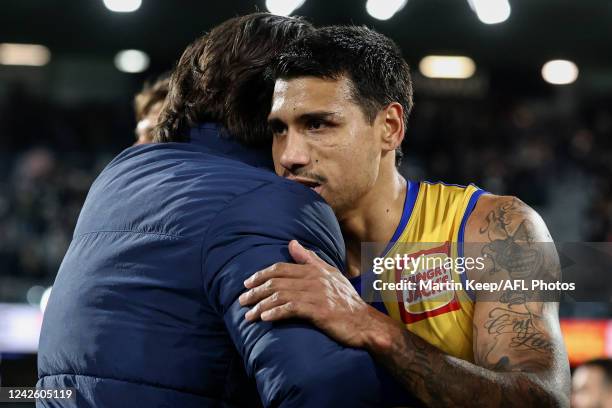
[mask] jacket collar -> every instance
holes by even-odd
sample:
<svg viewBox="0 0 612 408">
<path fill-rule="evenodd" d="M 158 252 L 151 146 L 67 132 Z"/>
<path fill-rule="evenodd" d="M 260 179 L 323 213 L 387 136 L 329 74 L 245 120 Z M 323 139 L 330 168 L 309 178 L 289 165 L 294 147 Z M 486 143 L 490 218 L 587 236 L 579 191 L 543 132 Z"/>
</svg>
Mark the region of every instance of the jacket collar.
<svg viewBox="0 0 612 408">
<path fill-rule="evenodd" d="M 271 148 L 264 148 L 266 149 L 246 147 L 230 138 L 226 129 L 220 124 L 212 122 L 206 122 L 198 125 L 190 129 L 190 143 L 198 147 L 203 148 L 212 154 L 222 156 L 243 162 L 252 166 L 267 168 L 269 171 L 274 169 L 271 153 Z"/>
</svg>

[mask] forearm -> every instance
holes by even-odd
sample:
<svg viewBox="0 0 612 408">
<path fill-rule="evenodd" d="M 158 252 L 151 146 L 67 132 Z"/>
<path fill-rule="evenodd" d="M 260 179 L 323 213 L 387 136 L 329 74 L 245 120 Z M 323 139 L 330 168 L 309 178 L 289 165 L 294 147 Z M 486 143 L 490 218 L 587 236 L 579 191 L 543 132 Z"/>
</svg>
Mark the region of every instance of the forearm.
<svg viewBox="0 0 612 408">
<path fill-rule="evenodd" d="M 383 335 L 374 336 L 367 348 L 373 356 L 391 372 L 403 385 L 428 406 L 461 406 L 480 407 L 503 406 L 569 406 L 568 396 L 556 391 L 535 374 L 520 371 L 496 372 L 448 355 L 398 325 L 387 325 Z"/>
</svg>

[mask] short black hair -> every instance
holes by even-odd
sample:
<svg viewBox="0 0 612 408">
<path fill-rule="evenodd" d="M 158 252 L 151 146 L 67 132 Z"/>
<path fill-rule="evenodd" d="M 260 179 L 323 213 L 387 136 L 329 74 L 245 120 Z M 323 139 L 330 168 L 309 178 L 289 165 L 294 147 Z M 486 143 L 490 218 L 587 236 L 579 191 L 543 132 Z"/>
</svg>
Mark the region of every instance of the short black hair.
<svg viewBox="0 0 612 408">
<path fill-rule="evenodd" d="M 181 142 L 189 140 L 189 129 L 200 122 L 213 121 L 221 123 L 228 131 L 232 138 L 246 145 L 259 146 L 272 142 L 266 119 L 270 110 L 273 86 L 264 76 L 266 68 L 282 50 L 301 35 L 315 28 L 302 18 L 281 16 L 259 12 L 229 19 L 217 26 L 188 46 L 181 57 L 170 79 L 168 96 L 160 114 L 160 120 L 156 130 L 155 142 Z"/>
<path fill-rule="evenodd" d="M 365 26 L 323 26 L 296 40 L 278 56 L 267 72 L 267 77 L 273 81 L 280 79 L 291 79 L 299 77 L 310 76 L 327 79 L 337 79 L 344 75 L 351 81 L 354 101 L 362 110 L 368 121 L 372 123 L 381 109 L 393 102 L 401 103 L 404 111 L 404 123 L 407 127 L 407 120 L 413 106 L 413 89 L 409 66 L 402 56 L 400 49 L 391 39 Z M 402 150 L 398 150 L 396 157 L 399 161 Z"/>
<path fill-rule="evenodd" d="M 593 367 L 602 369 L 605 378 L 605 382 L 610 385 L 612 385 L 612 359 L 602 358 L 597 359 L 589 360 L 580 365 L 579 367 Z"/>
</svg>

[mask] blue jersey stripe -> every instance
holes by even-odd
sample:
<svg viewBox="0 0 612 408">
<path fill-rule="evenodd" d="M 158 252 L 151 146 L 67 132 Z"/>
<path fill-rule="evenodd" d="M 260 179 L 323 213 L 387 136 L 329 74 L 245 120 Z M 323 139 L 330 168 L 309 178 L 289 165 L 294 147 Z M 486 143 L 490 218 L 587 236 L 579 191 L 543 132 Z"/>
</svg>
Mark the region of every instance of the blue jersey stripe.
<svg viewBox="0 0 612 408">
<path fill-rule="evenodd" d="M 396 241 L 398 240 L 409 221 L 414 208 L 420 187 L 420 183 L 418 182 L 407 181 L 408 185 L 407 184 L 406 195 L 402 215 L 399 223 L 390 241 L 384 251 L 382 252 L 381 257 L 385 255 Z M 349 279 L 352 284 L 361 296 L 361 290 L 362 276 L 365 275 L 365 277 L 370 278 L 375 274 L 370 270 L 362 275 L 360 275 Z M 379 302 L 374 302 L 373 306 L 382 312 L 387 313 L 383 303 L 377 304 Z"/>
<path fill-rule="evenodd" d="M 415 205 L 419 190 L 420 184 L 419 182 L 414 182 L 408 181 L 408 185 L 401 219 L 387 247 L 384 252 L 386 253 L 391 247 L 399 238 L 404 230 L 412 214 Z"/>
<path fill-rule="evenodd" d="M 470 198 L 461 222 L 458 234 L 458 257 L 464 257 L 464 242 L 465 228 L 468 219 L 476 205 L 477 202 L 481 195 L 487 193 L 486 191 L 479 189 L 474 192 Z M 467 273 L 465 272 L 460 274 L 463 286 L 465 291 L 472 300 L 473 302 L 475 299 L 473 292 L 466 287 L 466 277 Z"/>
</svg>

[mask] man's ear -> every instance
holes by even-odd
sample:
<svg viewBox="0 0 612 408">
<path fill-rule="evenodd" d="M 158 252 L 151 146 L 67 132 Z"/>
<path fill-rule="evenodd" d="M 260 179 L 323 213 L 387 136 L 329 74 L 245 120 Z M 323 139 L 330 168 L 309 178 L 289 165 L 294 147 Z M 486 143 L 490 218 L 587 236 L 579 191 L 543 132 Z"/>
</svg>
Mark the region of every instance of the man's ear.
<svg viewBox="0 0 612 408">
<path fill-rule="evenodd" d="M 402 105 L 396 102 L 392 102 L 380 111 L 378 115 L 382 123 L 381 148 L 386 151 L 394 151 L 400 146 L 404 138 L 404 134 L 405 130 L 404 125 L 404 111 Z"/>
</svg>

